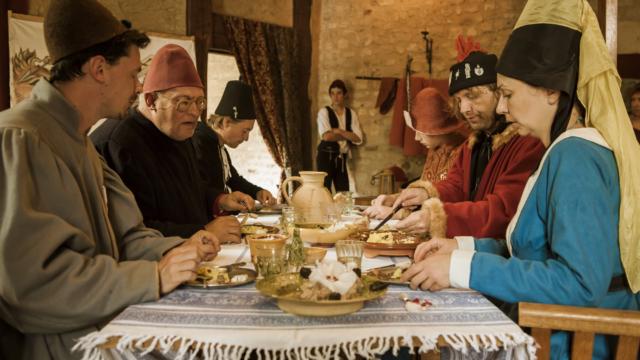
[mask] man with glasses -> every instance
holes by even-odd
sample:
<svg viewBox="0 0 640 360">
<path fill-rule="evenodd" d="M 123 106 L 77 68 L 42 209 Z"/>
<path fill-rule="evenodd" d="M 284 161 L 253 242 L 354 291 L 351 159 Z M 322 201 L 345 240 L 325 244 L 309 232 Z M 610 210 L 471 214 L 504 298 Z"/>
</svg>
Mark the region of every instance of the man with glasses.
<svg viewBox="0 0 640 360">
<path fill-rule="evenodd" d="M 193 145 L 191 140 L 198 122 L 198 118 L 207 106 L 203 86 L 193 62 L 186 50 L 177 45 L 169 44 L 159 49 L 151 62 L 137 107 L 130 109 L 128 116 L 123 120 L 109 119 L 90 135 L 97 149 L 135 195 L 146 225 L 161 231 L 166 236 L 188 236 L 203 228 L 215 234 L 222 243 L 240 242 L 240 226 L 236 218 L 231 216 L 221 216 L 214 219 L 214 208 L 229 211 L 246 210 L 255 202 L 248 196 L 238 192 L 229 194 L 206 185 L 200 175 Z"/>
</svg>

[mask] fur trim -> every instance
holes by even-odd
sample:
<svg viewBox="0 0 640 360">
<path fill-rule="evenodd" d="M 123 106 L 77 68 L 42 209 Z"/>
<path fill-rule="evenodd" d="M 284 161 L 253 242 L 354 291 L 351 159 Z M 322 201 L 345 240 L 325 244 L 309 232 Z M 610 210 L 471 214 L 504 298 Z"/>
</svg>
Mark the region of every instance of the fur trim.
<svg viewBox="0 0 640 360">
<path fill-rule="evenodd" d="M 514 124 L 509 124 L 505 129 L 505 130 L 500 133 L 493 136 L 492 145 L 492 150 L 495 151 L 502 146 L 509 142 L 513 138 L 518 135 L 517 126 Z M 478 141 L 478 133 L 476 132 L 469 136 L 468 142 L 467 144 L 470 151 Z"/>
<path fill-rule="evenodd" d="M 438 191 L 430 181 L 421 180 L 417 180 L 409 185 L 408 187 L 411 188 L 421 188 L 425 190 L 427 192 L 428 198 L 439 198 L 439 194 Z"/>
<path fill-rule="evenodd" d="M 441 200 L 437 198 L 431 198 L 423 202 L 422 209 L 429 209 L 430 223 L 429 231 L 431 238 L 440 237 L 446 237 L 447 220 L 447 216 L 444 210 L 443 204 Z"/>
</svg>

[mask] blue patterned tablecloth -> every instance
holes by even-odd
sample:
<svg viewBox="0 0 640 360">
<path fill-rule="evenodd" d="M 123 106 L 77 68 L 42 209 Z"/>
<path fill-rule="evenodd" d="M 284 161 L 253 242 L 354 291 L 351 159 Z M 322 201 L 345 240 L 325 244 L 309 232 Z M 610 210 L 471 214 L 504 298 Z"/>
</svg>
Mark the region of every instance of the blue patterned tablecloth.
<svg viewBox="0 0 640 360">
<path fill-rule="evenodd" d="M 170 358 L 188 358 L 196 354 L 203 359 L 241 359 L 253 354 L 260 359 L 318 359 L 342 357 L 352 359 L 358 356 L 369 358 L 388 352 L 397 352 L 403 344 L 420 344 L 417 351 L 424 352 L 435 349 L 439 339 L 444 340 L 455 353 L 466 358 L 473 352 L 475 358 L 495 358 L 496 351 L 500 350 L 500 358 L 521 358 L 535 357 L 534 340 L 524 332 L 481 294 L 468 290 L 447 290 L 436 292 L 413 291 L 405 286 L 391 286 L 383 297 L 367 302 L 362 310 L 348 315 L 328 317 L 300 317 L 283 312 L 277 306 L 275 300 L 259 294 L 252 283 L 241 287 L 222 289 L 179 289 L 155 302 L 129 306 L 103 329 L 79 340 L 75 349 L 84 352 L 84 359 L 144 357 L 150 351 L 168 354 Z M 215 264 L 227 264 L 242 261 L 250 262 L 249 253 L 244 245 L 224 246 L 215 260 Z M 434 305 L 422 312 L 407 312 L 401 293 L 409 297 L 429 300 Z M 401 258 L 362 259 L 364 269 L 406 260 Z M 331 249 L 327 255 L 328 259 L 335 259 L 335 252 Z M 115 349 L 104 345 L 111 344 L 117 339 Z"/>
</svg>

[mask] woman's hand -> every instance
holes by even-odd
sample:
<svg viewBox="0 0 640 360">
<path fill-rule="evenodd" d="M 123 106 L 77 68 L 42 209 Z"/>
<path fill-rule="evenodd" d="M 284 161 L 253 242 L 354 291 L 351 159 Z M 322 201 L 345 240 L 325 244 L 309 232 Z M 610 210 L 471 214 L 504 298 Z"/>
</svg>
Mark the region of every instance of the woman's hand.
<svg viewBox="0 0 640 360">
<path fill-rule="evenodd" d="M 449 272 L 451 257 L 451 253 L 447 254 L 437 254 L 429 256 L 427 258 L 415 263 L 408 269 L 404 272 L 399 281 L 409 281 L 412 289 L 420 288 L 423 290 L 436 291 L 450 287 Z"/>
<path fill-rule="evenodd" d="M 415 249 L 414 255 L 414 261 L 420 261 L 426 258 L 431 255 L 436 254 L 450 254 L 454 250 L 458 250 L 458 244 L 455 239 L 439 238 L 434 238 L 430 240 L 422 243 Z"/>
</svg>

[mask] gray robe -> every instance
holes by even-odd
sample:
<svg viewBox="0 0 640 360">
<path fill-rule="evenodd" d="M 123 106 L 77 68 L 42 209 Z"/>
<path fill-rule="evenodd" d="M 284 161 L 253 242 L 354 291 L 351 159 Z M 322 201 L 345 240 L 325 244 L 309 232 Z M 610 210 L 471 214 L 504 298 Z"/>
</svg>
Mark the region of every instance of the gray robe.
<svg viewBox="0 0 640 360">
<path fill-rule="evenodd" d="M 103 325 L 128 305 L 159 299 L 158 259 L 167 251 L 185 241 L 179 237 L 163 238 L 159 232 L 145 227 L 134 197 L 115 172 L 106 166 L 86 136 L 78 134 L 79 114 L 50 83 L 41 79 L 33 89 L 32 98 L 24 101 L 14 108 L 0 113 L 0 301 L 1 357 L 31 359 L 64 359 L 79 358 L 81 354 L 69 352 L 75 340 Z"/>
</svg>

